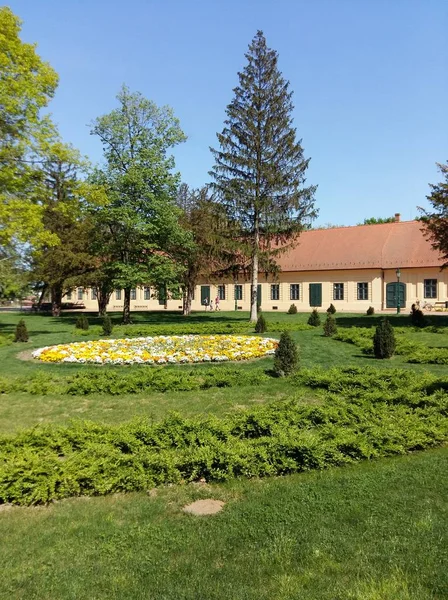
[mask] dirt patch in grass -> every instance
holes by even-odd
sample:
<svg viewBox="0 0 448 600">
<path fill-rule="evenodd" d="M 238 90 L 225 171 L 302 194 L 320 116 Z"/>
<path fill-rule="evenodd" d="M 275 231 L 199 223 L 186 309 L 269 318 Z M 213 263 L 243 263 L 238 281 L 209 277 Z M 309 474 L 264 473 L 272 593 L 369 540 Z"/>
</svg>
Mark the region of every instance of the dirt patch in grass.
<svg viewBox="0 0 448 600">
<path fill-rule="evenodd" d="M 201 500 L 198 500 L 190 504 L 183 507 L 183 511 L 197 516 L 201 516 L 215 514 L 221 511 L 225 503 L 222 501 L 211 499 L 205 499 Z"/>
<path fill-rule="evenodd" d="M 32 355 L 33 350 L 27 350 L 20 352 L 16 355 L 18 359 L 26 361 L 33 360 L 34 360 L 33 356 Z"/>
</svg>

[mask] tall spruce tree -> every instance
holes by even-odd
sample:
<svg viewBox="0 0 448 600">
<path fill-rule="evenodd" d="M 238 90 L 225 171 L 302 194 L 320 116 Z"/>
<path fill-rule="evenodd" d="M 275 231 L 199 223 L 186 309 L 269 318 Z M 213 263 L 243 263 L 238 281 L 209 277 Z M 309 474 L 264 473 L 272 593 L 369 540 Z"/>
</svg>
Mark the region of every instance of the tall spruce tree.
<svg viewBox="0 0 448 600">
<path fill-rule="evenodd" d="M 211 149 L 216 162 L 210 174 L 213 179 L 213 185 L 226 209 L 230 220 L 239 224 L 238 237 L 241 255 L 246 256 L 251 279 L 251 308 L 250 321 L 255 322 L 257 318 L 257 290 L 259 270 L 275 270 L 275 258 L 295 243 L 302 229 L 317 213 L 314 207 L 314 197 L 316 186 L 305 187 L 305 175 L 309 162 L 304 156 L 301 140 L 297 140 L 292 117 L 293 105 L 289 82 L 284 79 L 277 66 L 278 52 L 268 48 L 263 33 L 258 31 L 252 42 L 246 55 L 247 63 L 242 72 L 238 73 L 240 83 L 234 90 L 234 97 L 226 110 L 227 117 L 223 131 L 217 134 L 220 150 Z"/>
</svg>

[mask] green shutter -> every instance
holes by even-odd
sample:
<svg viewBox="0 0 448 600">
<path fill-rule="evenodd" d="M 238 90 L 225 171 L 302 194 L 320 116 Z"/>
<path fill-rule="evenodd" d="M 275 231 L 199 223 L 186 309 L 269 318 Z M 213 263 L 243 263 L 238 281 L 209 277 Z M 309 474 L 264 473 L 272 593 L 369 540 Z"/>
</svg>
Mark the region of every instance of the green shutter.
<svg viewBox="0 0 448 600">
<path fill-rule="evenodd" d="M 310 283 L 309 286 L 309 300 L 310 306 L 315 307 L 322 307 L 322 283 Z"/>
<path fill-rule="evenodd" d="M 398 303 L 397 301 L 399 296 L 399 302 L 400 308 L 404 308 L 406 301 L 406 284 L 397 282 L 393 282 L 386 285 L 386 308 L 396 308 Z"/>
</svg>

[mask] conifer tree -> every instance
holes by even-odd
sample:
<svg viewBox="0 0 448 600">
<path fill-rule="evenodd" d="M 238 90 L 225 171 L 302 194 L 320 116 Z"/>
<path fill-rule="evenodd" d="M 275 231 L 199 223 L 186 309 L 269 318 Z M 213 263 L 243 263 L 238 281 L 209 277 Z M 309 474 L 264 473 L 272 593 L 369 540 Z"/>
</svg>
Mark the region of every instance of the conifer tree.
<svg viewBox="0 0 448 600">
<path fill-rule="evenodd" d="M 275 270 L 275 258 L 295 242 L 301 230 L 316 214 L 314 207 L 315 186 L 304 187 L 305 175 L 309 162 L 305 157 L 301 143 L 297 139 L 292 117 L 293 105 L 289 82 L 284 79 L 277 66 L 278 52 L 268 48 L 263 33 L 258 31 L 252 42 L 246 55 L 247 64 L 239 75 L 239 84 L 234 90 L 234 97 L 226 110 L 227 117 L 223 131 L 217 134 L 220 150 L 211 149 L 216 162 L 210 174 L 213 179 L 213 185 L 228 213 L 230 219 L 239 225 L 240 254 L 247 257 L 247 264 L 251 279 L 251 309 L 250 320 L 255 322 L 257 318 L 257 296 L 258 270 Z"/>
</svg>

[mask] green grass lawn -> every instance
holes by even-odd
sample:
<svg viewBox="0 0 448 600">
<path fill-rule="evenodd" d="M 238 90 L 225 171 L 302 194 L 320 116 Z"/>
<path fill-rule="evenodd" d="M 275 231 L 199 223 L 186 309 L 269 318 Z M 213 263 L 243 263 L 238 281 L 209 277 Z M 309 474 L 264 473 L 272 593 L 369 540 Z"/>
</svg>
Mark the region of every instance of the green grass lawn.
<svg viewBox="0 0 448 600">
<path fill-rule="evenodd" d="M 448 449 L 444 448 L 402 457 L 363 463 L 350 467 L 263 480 L 238 480 L 214 486 L 184 485 L 160 488 L 153 494 L 118 494 L 104 497 L 71 499 L 40 508 L 0 507 L 0 599 L 91 599 L 218 600 L 284 599 L 323 600 L 440 600 L 448 598 L 448 500 Z M 278 399 L 294 397 L 305 403 L 319 403 L 319 391 L 294 386 L 289 380 L 273 379 L 256 385 L 183 392 L 143 392 L 118 396 L 99 394 L 80 396 L 15 393 L 0 395 L 0 433 L 8 433 L 46 423 L 66 423 L 75 418 L 105 423 L 122 423 L 136 416 L 152 416 L 159 420 L 173 409 L 184 415 L 221 415 Z M 73 331 L 78 314 L 70 313 L 58 318 L 40 315 L 24 315 L 31 341 L 0 347 L 0 376 L 27 377 L 41 372 L 45 377 L 104 369 L 151 369 L 146 366 L 127 367 L 43 364 L 17 359 L 17 353 L 52 344 L 81 340 Z M 301 366 L 377 368 L 399 368 L 446 377 L 446 365 L 409 365 L 401 355 L 381 362 L 363 354 L 356 346 L 323 337 L 322 328 L 292 333 L 301 348 Z M 133 322 L 153 324 L 200 323 L 217 319 L 225 323 L 248 318 L 247 313 L 196 313 L 186 320 L 177 313 L 133 313 Z M 180 507 L 192 500 L 209 496 L 226 502 L 223 512 L 211 517 L 194 517 L 183 513 Z M 431 347 L 447 347 L 448 335 L 410 330 L 405 336 Z M 374 326 L 382 316 L 336 315 L 338 327 Z M 0 313 L 0 334 L 11 334 L 22 315 L 17 313 Z M 307 323 L 308 314 L 293 315 L 266 313 L 267 321 Z M 272 358 L 238 364 L 238 370 L 271 369 Z M 393 326 L 410 326 L 408 315 L 390 315 Z M 431 324 L 448 329 L 448 317 L 431 316 Z M 197 370 L 222 369 L 224 365 L 195 365 Z M 100 322 L 94 315 L 88 315 L 92 325 Z M 121 315 L 112 315 L 118 325 Z"/>
<path fill-rule="evenodd" d="M 72 419 L 88 419 L 109 423 L 116 423 L 138 416 L 151 415 L 157 418 L 162 417 L 170 410 L 177 410 L 186 416 L 204 413 L 222 414 L 229 410 L 249 406 L 253 403 L 272 400 L 293 393 L 289 382 L 273 380 L 269 383 L 254 387 L 234 388 L 230 391 L 218 389 L 190 392 L 167 392 L 163 394 L 131 394 L 118 398 L 101 395 L 83 396 L 37 396 L 21 393 L 0 395 L 0 433 L 49 422 L 66 423 Z M 68 313 L 59 318 L 40 315 L 24 315 L 30 335 L 30 342 L 0 347 L 0 373 L 10 376 L 25 376 L 40 372 L 51 378 L 54 374 L 95 371 L 99 369 L 126 369 L 130 367 L 43 364 L 36 361 L 24 361 L 17 358 L 17 353 L 48 345 L 86 339 L 75 335 L 74 330 L 77 313 Z M 379 361 L 363 354 L 358 347 L 326 338 L 322 334 L 322 327 L 314 330 L 293 332 L 293 336 L 301 348 L 301 365 L 307 367 L 360 366 L 385 368 L 398 367 L 420 372 L 429 371 L 437 375 L 444 375 L 447 370 L 445 365 L 413 365 L 406 363 L 404 357 L 396 356 L 388 361 Z M 135 323 L 161 324 L 182 323 L 186 321 L 179 313 L 164 313 L 134 313 L 133 318 Z M 194 313 L 187 321 L 193 323 L 215 320 L 226 322 L 248 319 L 248 313 L 222 313 Z M 339 327 L 360 326 L 373 326 L 382 317 L 378 316 L 345 315 L 336 315 Z M 306 322 L 309 316 L 306 312 L 291 316 L 283 313 L 266 313 L 267 320 L 285 322 L 285 329 L 292 322 Z M 448 336 L 428 333 L 413 333 L 410 328 L 410 336 L 429 345 L 447 345 Z M 23 316 L 16 313 L 0 313 L 0 333 L 9 334 L 13 332 L 17 321 Z M 273 361 L 269 358 L 237 365 L 240 369 L 271 368 Z M 402 327 L 410 324 L 407 315 L 391 315 L 392 324 Z M 441 315 L 432 318 L 438 326 L 447 324 L 447 319 Z M 196 365 L 195 369 L 220 369 L 224 365 Z M 97 316 L 89 315 L 89 320 L 92 324 L 99 323 Z M 112 318 L 118 324 L 122 315 L 115 313 Z M 173 366 L 166 369 L 183 369 L 183 366 Z M 315 397 L 311 394 L 308 401 L 315 402 Z M 266 335 L 279 336 L 268 331 Z M 146 366 L 132 368 L 151 368 Z"/>
<path fill-rule="evenodd" d="M 346 468 L 264 480 L 243 480 L 217 486 L 177 486 L 159 489 L 155 496 L 144 494 L 117 495 L 100 498 L 66 500 L 43 508 L 11 508 L 0 512 L 0 559 L 2 566 L 0 597 L 7 599 L 63 600 L 67 599 L 237 600 L 442 600 L 448 597 L 448 540 L 447 536 L 448 450 L 443 449 Z M 214 516 L 200 517 L 184 514 L 180 508 L 198 498 L 216 498 L 226 502 L 223 511 Z"/>
</svg>

